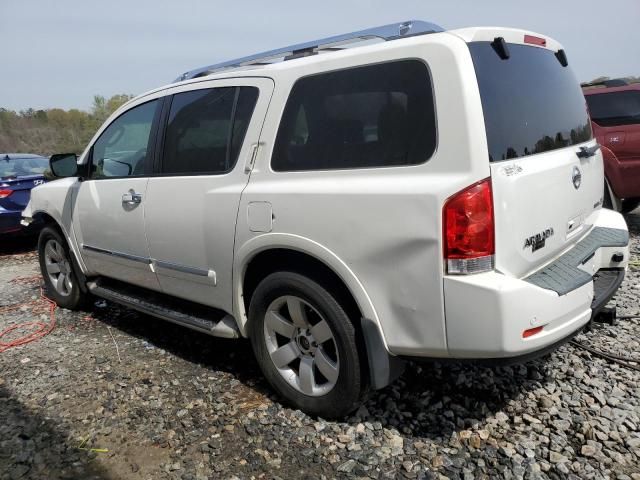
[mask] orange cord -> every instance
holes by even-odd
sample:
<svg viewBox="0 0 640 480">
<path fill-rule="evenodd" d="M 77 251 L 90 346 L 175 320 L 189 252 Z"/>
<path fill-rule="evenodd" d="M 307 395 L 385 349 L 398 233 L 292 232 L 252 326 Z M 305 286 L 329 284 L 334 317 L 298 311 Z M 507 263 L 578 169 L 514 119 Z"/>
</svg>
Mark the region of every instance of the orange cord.
<svg viewBox="0 0 640 480">
<path fill-rule="evenodd" d="M 32 321 L 14 325 L 0 332 L 0 353 L 1 353 L 11 348 L 32 342 L 47 335 L 55 328 L 56 322 L 55 317 L 56 303 L 45 296 L 42 287 L 40 287 L 40 299 L 34 301 L 0 307 L 0 313 L 16 310 L 24 306 L 31 306 L 33 314 L 42 312 L 42 307 L 47 307 L 49 314 L 49 322 Z M 33 329 L 28 333 L 15 339 L 5 342 L 1 340 L 10 333 L 21 329 Z M 40 277 L 23 277 L 13 280 L 17 283 L 28 283 L 37 278 L 39 280 Z M 40 303 L 44 300 L 46 304 Z"/>
</svg>

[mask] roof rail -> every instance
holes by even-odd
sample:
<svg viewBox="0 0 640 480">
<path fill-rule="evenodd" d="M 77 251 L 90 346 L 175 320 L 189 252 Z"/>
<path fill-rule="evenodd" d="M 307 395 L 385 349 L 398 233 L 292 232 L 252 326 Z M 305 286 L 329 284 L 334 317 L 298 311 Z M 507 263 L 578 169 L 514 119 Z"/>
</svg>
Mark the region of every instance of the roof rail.
<svg viewBox="0 0 640 480">
<path fill-rule="evenodd" d="M 263 65 L 268 64 L 270 60 L 281 58 L 288 60 L 316 54 L 320 51 L 325 50 L 329 51 L 340 50 L 342 45 L 373 39 L 378 39 L 386 41 L 418 35 L 440 32 L 444 31 L 442 27 L 432 23 L 416 20 L 390 24 L 298 44 L 260 53 L 199 68 L 186 72 L 173 81 L 177 82 L 192 79 L 208 75 L 218 71 L 252 65 Z"/>
</svg>

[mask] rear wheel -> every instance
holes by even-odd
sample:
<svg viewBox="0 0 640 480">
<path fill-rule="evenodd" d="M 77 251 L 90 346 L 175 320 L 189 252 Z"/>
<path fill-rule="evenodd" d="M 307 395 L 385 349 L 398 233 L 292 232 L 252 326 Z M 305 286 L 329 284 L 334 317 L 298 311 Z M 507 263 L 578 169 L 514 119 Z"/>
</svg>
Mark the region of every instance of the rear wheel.
<svg viewBox="0 0 640 480">
<path fill-rule="evenodd" d="M 40 233 L 38 244 L 39 261 L 42 275 L 46 286 L 47 296 L 53 300 L 61 307 L 73 310 L 81 308 L 86 300 L 86 296 L 80 288 L 77 277 L 73 269 L 71 257 L 66 241 L 57 229 L 50 226 L 45 226 Z"/>
<path fill-rule="evenodd" d="M 622 201 L 622 207 L 621 211 L 624 213 L 629 213 L 635 210 L 640 204 L 640 198 L 633 198 L 629 199 L 626 199 Z"/>
<path fill-rule="evenodd" d="M 356 342 L 356 332 L 345 311 L 332 294 L 316 282 L 302 275 L 291 272 L 278 272 L 268 276 L 257 287 L 251 299 L 249 311 L 250 338 L 256 357 L 265 376 L 272 386 L 291 404 L 310 414 L 330 418 L 343 417 L 357 407 L 361 399 L 364 380 L 361 373 L 361 363 Z"/>
<path fill-rule="evenodd" d="M 605 179 L 604 185 L 603 206 L 605 208 L 617 211 L 622 211 L 623 207 L 622 201 L 615 195 L 611 189 L 607 180 Z"/>
</svg>

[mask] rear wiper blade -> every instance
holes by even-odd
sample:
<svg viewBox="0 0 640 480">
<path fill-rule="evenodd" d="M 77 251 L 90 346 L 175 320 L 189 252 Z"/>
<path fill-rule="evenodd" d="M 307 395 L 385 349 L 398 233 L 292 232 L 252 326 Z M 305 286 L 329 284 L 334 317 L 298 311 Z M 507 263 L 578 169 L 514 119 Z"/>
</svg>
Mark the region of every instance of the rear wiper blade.
<svg viewBox="0 0 640 480">
<path fill-rule="evenodd" d="M 575 154 L 580 158 L 588 158 L 596 154 L 596 153 L 600 148 L 600 146 L 601 145 L 597 144 L 591 147 L 580 147 L 579 151 Z"/>
</svg>

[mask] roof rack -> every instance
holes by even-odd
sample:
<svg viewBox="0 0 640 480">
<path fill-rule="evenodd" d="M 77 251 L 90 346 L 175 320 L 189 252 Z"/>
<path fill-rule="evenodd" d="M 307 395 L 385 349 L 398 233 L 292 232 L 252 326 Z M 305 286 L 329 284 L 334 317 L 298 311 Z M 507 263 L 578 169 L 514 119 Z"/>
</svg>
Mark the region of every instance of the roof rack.
<svg viewBox="0 0 640 480">
<path fill-rule="evenodd" d="M 619 78 L 615 79 L 608 79 L 595 82 L 585 82 L 580 85 L 584 88 L 594 87 L 598 87 L 603 86 L 608 88 L 615 87 L 625 86 L 629 84 L 627 80 L 623 78 Z"/>
<path fill-rule="evenodd" d="M 298 44 L 256 54 L 203 67 L 186 72 L 175 79 L 173 83 L 205 76 L 223 70 L 253 65 L 265 65 L 270 64 L 272 60 L 283 59 L 284 61 L 316 54 L 322 51 L 330 51 L 341 50 L 341 46 L 361 41 L 376 39 L 387 41 L 418 35 L 441 32 L 445 30 L 441 27 L 432 23 L 416 20 L 390 24 Z"/>
</svg>

